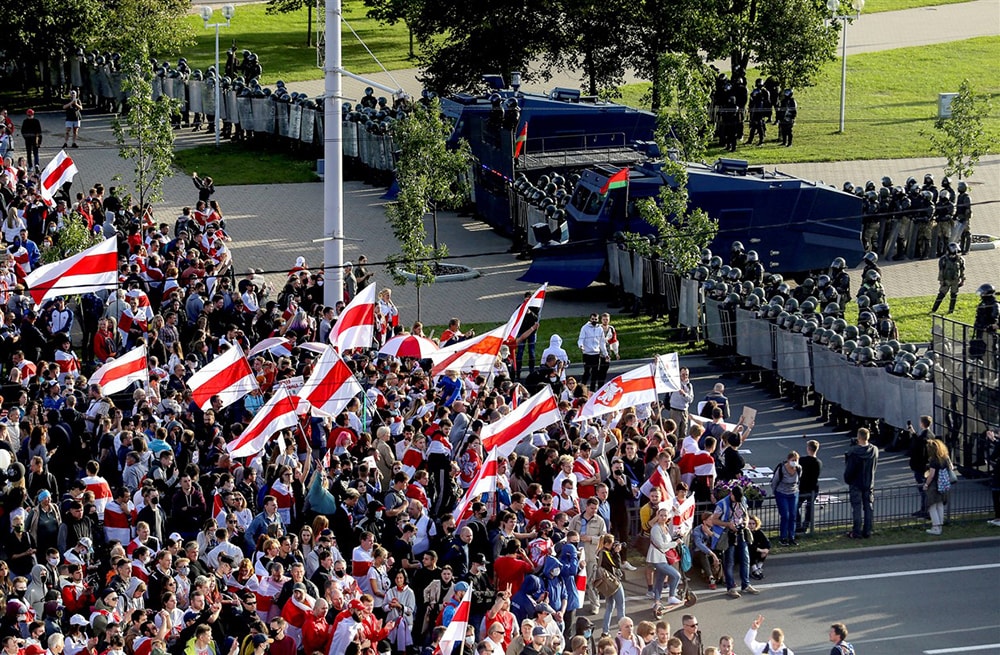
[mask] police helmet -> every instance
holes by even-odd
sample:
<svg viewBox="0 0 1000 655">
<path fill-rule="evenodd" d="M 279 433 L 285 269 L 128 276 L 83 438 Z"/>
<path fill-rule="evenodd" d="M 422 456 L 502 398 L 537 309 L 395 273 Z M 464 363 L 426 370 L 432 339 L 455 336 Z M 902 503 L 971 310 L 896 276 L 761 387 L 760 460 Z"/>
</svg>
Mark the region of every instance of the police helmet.
<svg viewBox="0 0 1000 655">
<path fill-rule="evenodd" d="M 878 261 L 878 256 L 875 252 L 869 251 L 864 255 L 863 260 L 864 262 L 872 264 L 876 264 Z"/>
<path fill-rule="evenodd" d="M 752 250 L 747 253 L 747 262 L 757 262 L 759 259 L 758 251 Z"/>
<path fill-rule="evenodd" d="M 719 256 L 714 256 L 710 259 L 709 266 L 714 270 L 721 269 L 723 262 L 722 258 Z"/>
<path fill-rule="evenodd" d="M 865 184 L 864 190 L 867 192 L 870 191 L 874 191 L 876 188 L 875 182 L 871 180 L 867 180 Z"/>
<path fill-rule="evenodd" d="M 929 376 L 930 370 L 927 364 L 921 362 L 913 365 L 911 374 L 914 379 L 921 380 L 926 378 Z"/>
<path fill-rule="evenodd" d="M 924 190 L 920 194 L 922 198 L 929 202 L 933 202 L 933 196 L 932 192 L 928 190 Z"/>
<path fill-rule="evenodd" d="M 879 272 L 875 269 L 871 269 L 865 273 L 865 281 L 873 283 L 879 281 L 881 276 Z"/>
<path fill-rule="evenodd" d="M 824 317 L 832 319 L 831 321 L 839 317 L 840 311 L 839 307 L 836 303 L 832 303 L 823 308 L 823 312 Z"/>
<path fill-rule="evenodd" d="M 728 274 L 727 278 L 732 281 L 738 281 L 742 278 L 742 273 L 739 268 L 732 267 Z"/>
<path fill-rule="evenodd" d="M 707 268 L 703 266 L 695 267 L 693 274 L 693 278 L 698 281 L 703 281 L 707 279 L 709 272 Z"/>
<path fill-rule="evenodd" d="M 869 311 L 863 311 L 859 313 L 858 322 L 859 325 L 870 325 L 874 323 L 875 317 L 873 313 Z"/>
<path fill-rule="evenodd" d="M 737 293 L 729 293 L 725 299 L 725 304 L 730 307 L 734 307 L 740 304 L 740 295 Z"/>
<path fill-rule="evenodd" d="M 859 343 L 859 347 L 855 350 L 855 361 L 861 364 L 869 363 L 874 360 L 874 351 L 870 345 L 866 346 Z"/>
<path fill-rule="evenodd" d="M 761 302 L 760 298 L 756 295 L 752 293 L 746 297 L 743 302 L 743 308 L 750 310 L 754 310 L 759 309 Z"/>
<path fill-rule="evenodd" d="M 900 345 L 900 350 L 906 353 L 915 354 L 917 350 L 916 345 L 912 343 L 907 342 Z"/>
<path fill-rule="evenodd" d="M 828 286 L 822 290 L 821 294 L 825 301 L 832 303 L 836 303 L 839 299 L 839 292 L 832 286 Z"/>
<path fill-rule="evenodd" d="M 721 266 L 720 271 L 720 276 L 727 279 L 732 268 L 729 264 Z"/>
<path fill-rule="evenodd" d="M 854 186 L 852 182 L 848 181 L 845 181 L 842 188 L 843 191 L 848 193 L 852 193 L 854 189 Z"/>
<path fill-rule="evenodd" d="M 831 279 L 828 274 L 823 274 L 818 276 L 816 284 L 818 290 L 824 289 L 831 284 Z"/>
<path fill-rule="evenodd" d="M 843 332 L 845 339 L 853 340 L 857 340 L 859 333 L 857 326 L 851 325 L 846 325 Z"/>
<path fill-rule="evenodd" d="M 954 242 L 948 243 L 948 254 L 955 255 L 959 254 L 960 248 L 958 244 Z"/>
<path fill-rule="evenodd" d="M 801 312 L 805 315 L 814 314 L 816 305 L 815 301 L 810 300 L 806 300 L 800 304 L 800 308 Z"/>
<path fill-rule="evenodd" d="M 754 286 L 752 281 L 747 280 L 743 280 L 740 286 L 740 291 L 744 296 L 752 294 Z"/>
<path fill-rule="evenodd" d="M 917 184 L 917 180 L 913 177 L 912 176 L 907 178 L 906 183 L 906 188 L 908 189 L 913 186 Z"/>
<path fill-rule="evenodd" d="M 878 195 L 880 199 L 885 199 L 889 198 L 891 193 L 890 188 L 886 187 L 880 187 Z"/>
<path fill-rule="evenodd" d="M 941 189 L 939 193 L 938 202 L 939 205 L 946 205 L 952 198 L 950 190 L 946 189 Z"/>
<path fill-rule="evenodd" d="M 712 254 L 711 250 L 707 248 L 703 248 L 700 253 L 702 264 L 708 265 L 712 257 Z"/>
<path fill-rule="evenodd" d="M 898 186 L 893 187 L 892 191 L 894 196 L 901 196 L 904 194 L 904 190 L 902 186 L 896 185 Z"/>
<path fill-rule="evenodd" d="M 857 339 L 860 347 L 870 347 L 872 344 L 872 340 L 871 336 L 866 334 L 861 334 Z"/>
<path fill-rule="evenodd" d="M 865 198 L 869 201 L 873 202 L 877 200 L 878 196 L 876 192 L 873 190 L 868 190 L 870 191 L 865 192 Z"/>
<path fill-rule="evenodd" d="M 868 308 L 870 305 L 870 301 L 869 297 L 865 295 L 860 295 L 856 300 L 857 306 L 858 304 L 859 311 Z"/>
<path fill-rule="evenodd" d="M 846 268 L 846 260 L 842 257 L 836 257 L 832 262 L 830 268 L 835 271 L 840 271 Z"/>
<path fill-rule="evenodd" d="M 929 185 L 934 184 L 934 178 L 933 174 L 929 173 L 926 173 L 923 179 L 923 181 L 925 185 Z"/>
<path fill-rule="evenodd" d="M 882 344 L 878 346 L 878 360 L 884 362 L 889 362 L 893 360 L 895 354 L 893 349 L 891 345 L 887 344 Z"/>
<path fill-rule="evenodd" d="M 782 310 L 783 311 L 779 311 L 776 317 L 776 323 L 780 326 L 784 326 L 785 320 L 791 315 L 787 312 Z"/>
<path fill-rule="evenodd" d="M 959 193 L 964 193 L 967 191 L 968 187 L 965 181 L 960 181 L 957 186 L 957 189 Z"/>
<path fill-rule="evenodd" d="M 900 343 L 897 339 L 892 339 L 884 344 L 892 349 L 894 355 L 899 352 L 900 348 Z"/>
<path fill-rule="evenodd" d="M 804 328 L 806 324 L 806 320 L 801 317 L 796 318 L 792 316 L 793 320 L 791 330 L 791 331 L 797 333 L 802 333 Z"/>
<path fill-rule="evenodd" d="M 825 336 L 826 336 L 827 329 L 821 327 L 814 330 L 811 336 L 813 342 L 818 344 L 823 342 Z"/>
<path fill-rule="evenodd" d="M 772 273 L 770 276 L 770 284 L 774 286 L 778 286 L 783 282 L 783 278 L 780 274 L 776 273 Z"/>
<path fill-rule="evenodd" d="M 880 317 L 889 315 L 890 311 L 890 308 L 888 304 L 883 302 L 876 305 L 872 308 L 876 316 Z"/>
<path fill-rule="evenodd" d="M 762 302 L 766 299 L 766 295 L 764 289 L 758 286 L 754 288 L 752 293 L 760 298 Z"/>
<path fill-rule="evenodd" d="M 790 88 L 784 90 L 784 93 L 785 97 L 790 98 L 793 96 L 793 90 Z"/>
<path fill-rule="evenodd" d="M 365 88 L 364 93 L 365 96 L 373 96 L 374 94 L 374 89 L 370 86 Z"/>
<path fill-rule="evenodd" d="M 864 189 L 859 185 L 854 187 L 854 195 L 860 198 L 863 198 L 865 193 Z"/>
<path fill-rule="evenodd" d="M 557 187 L 561 187 L 565 186 L 566 182 L 565 178 L 561 175 L 557 174 L 554 174 L 551 179 L 551 182 L 557 186 Z"/>
<path fill-rule="evenodd" d="M 835 335 L 839 337 L 844 340 L 841 347 L 842 352 L 846 355 L 850 356 L 857 347 L 858 347 L 856 341 L 849 339 L 845 339 L 839 335 Z M 831 346 L 833 343 L 833 338 L 831 338 Z"/>
<path fill-rule="evenodd" d="M 897 361 L 893 367 L 892 374 L 899 376 L 909 376 L 911 368 L 910 364 L 904 361 Z"/>
<path fill-rule="evenodd" d="M 843 333 L 848 326 L 846 321 L 841 318 L 836 318 L 831 326 L 831 328 L 835 333 L 839 334 Z"/>
<path fill-rule="evenodd" d="M 798 311 L 799 307 L 799 302 L 794 298 L 789 298 L 784 305 L 785 310 L 789 312 L 794 312 Z"/>
<path fill-rule="evenodd" d="M 743 244 L 739 241 L 734 241 L 731 246 L 731 251 L 735 253 L 741 253 L 745 251 Z"/>
<path fill-rule="evenodd" d="M 729 285 L 724 282 L 720 281 L 716 282 L 715 289 L 718 293 L 718 294 L 723 296 L 729 293 Z"/>
<path fill-rule="evenodd" d="M 941 186 L 945 188 L 950 188 L 951 186 L 951 180 L 949 176 L 944 176 L 941 181 Z"/>
<path fill-rule="evenodd" d="M 981 297 L 991 296 L 995 295 L 995 286 L 989 283 L 983 283 L 977 290 L 977 294 Z"/>
<path fill-rule="evenodd" d="M 893 186 L 893 182 L 890 176 L 883 176 L 881 180 L 882 187 L 886 188 L 891 187 Z"/>
</svg>

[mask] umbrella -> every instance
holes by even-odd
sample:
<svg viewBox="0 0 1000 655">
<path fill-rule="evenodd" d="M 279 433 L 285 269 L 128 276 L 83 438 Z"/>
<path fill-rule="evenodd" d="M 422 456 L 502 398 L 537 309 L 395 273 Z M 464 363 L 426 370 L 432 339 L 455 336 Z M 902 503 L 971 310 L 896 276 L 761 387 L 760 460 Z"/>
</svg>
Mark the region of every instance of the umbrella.
<svg viewBox="0 0 1000 655">
<path fill-rule="evenodd" d="M 425 338 L 408 334 L 404 334 L 390 339 L 379 351 L 380 354 L 401 358 L 408 357 L 420 359 L 426 358 L 433 352 L 438 350 L 438 346 L 433 342 Z"/>
</svg>

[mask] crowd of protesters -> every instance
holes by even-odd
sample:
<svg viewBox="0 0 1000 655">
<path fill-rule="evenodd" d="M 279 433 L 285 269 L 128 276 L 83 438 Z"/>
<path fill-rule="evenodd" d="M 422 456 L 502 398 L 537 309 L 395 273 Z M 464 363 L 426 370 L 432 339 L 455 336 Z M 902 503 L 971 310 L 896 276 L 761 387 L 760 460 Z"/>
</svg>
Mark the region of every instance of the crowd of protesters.
<svg viewBox="0 0 1000 655">
<path fill-rule="evenodd" d="M 286 355 L 259 354 L 250 361 L 259 387 L 237 403 L 200 409 L 186 383 L 193 374 L 238 343 L 245 352 L 266 336 L 325 342 L 344 304 L 323 305 L 323 269 L 312 271 L 300 257 L 276 291 L 253 269 L 237 276 L 211 178 L 193 177 L 199 200 L 172 223 L 156 222 L 151 211 L 98 186 L 48 207 L 37 195 L 37 176 L 21 161 L 3 171 L 5 259 L 0 264 L 4 416 L 0 422 L 0 473 L 3 485 L 0 550 L 1 640 L 9 655 L 87 655 L 350 654 L 434 652 L 464 597 L 471 597 L 465 652 L 540 655 L 565 652 L 610 655 L 671 655 L 702 637 L 695 618 L 687 614 L 673 637 L 667 622 L 633 624 L 626 611 L 622 582 L 634 548 L 647 563 L 656 613 L 683 604 L 677 590 L 680 535 L 672 519 L 689 491 L 707 510 L 695 527 L 692 547 L 713 582 L 724 575 L 731 596 L 750 593 L 768 547 L 737 489 L 714 505 L 716 479 L 734 479 L 742 468 L 737 449 L 747 435 L 718 428 L 729 407 L 720 384 L 708 396 L 706 430 L 688 414 L 695 394 L 682 370 L 683 389 L 661 403 L 638 406 L 596 423 L 572 422 L 594 387 L 602 384 L 618 343 L 608 317 L 594 316 L 576 343 L 591 372 L 581 382 L 564 373 L 569 357 L 556 338 L 534 366 L 533 317 L 487 372 L 450 370 L 434 378 L 415 360 L 380 357 L 375 350 L 358 349 L 344 358 L 365 390 L 333 419 L 304 415 L 298 429 L 283 431 L 256 457 L 232 459 L 227 448 L 276 388 L 310 376 L 316 352 L 296 346 Z M 120 288 L 113 292 L 55 299 L 36 309 L 22 281 L 73 220 L 119 241 Z M 529 437 L 498 465 L 496 492 L 471 504 L 471 515 L 457 523 L 452 513 L 484 461 L 480 432 L 545 383 L 553 387 L 565 420 Z M 148 349 L 149 383 L 109 397 L 86 379 L 96 367 L 141 345 Z M 387 288 L 379 294 L 377 341 L 405 331 Z M 364 258 L 344 268 L 348 282 L 345 300 L 376 281 Z M 474 336 L 456 318 L 438 340 L 444 345 Z M 639 490 L 658 469 L 663 476 L 646 497 Z M 630 511 L 642 517 L 640 540 L 631 534 Z M 530 338 L 529 364 L 522 372 L 521 357 Z M 718 544 L 717 525 L 732 536 Z"/>
</svg>

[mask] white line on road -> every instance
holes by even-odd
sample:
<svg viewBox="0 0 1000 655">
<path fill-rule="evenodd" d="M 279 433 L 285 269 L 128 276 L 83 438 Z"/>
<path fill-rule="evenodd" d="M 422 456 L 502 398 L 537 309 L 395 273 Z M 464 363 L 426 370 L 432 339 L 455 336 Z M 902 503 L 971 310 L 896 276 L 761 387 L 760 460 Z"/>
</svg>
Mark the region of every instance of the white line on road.
<svg viewBox="0 0 1000 655">
<path fill-rule="evenodd" d="M 974 651 L 982 651 L 1000 649 L 1000 644 L 983 644 L 983 645 L 960 647 L 928 650 L 922 651 L 927 655 L 941 655 L 951 653 L 962 653 Z"/>
<path fill-rule="evenodd" d="M 905 571 L 838 577 L 832 578 L 801 580 L 787 582 L 759 585 L 759 589 L 768 589 L 820 584 L 902 577 L 919 576 L 936 573 L 948 573 L 977 570 L 1000 568 L 1000 563 L 986 564 Z"/>
</svg>

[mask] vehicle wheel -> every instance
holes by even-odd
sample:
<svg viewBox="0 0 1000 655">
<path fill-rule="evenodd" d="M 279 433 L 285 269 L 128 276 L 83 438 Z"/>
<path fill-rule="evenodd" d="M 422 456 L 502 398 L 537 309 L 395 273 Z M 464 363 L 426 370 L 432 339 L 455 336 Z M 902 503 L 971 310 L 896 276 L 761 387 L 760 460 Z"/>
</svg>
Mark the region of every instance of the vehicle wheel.
<svg viewBox="0 0 1000 655">
<path fill-rule="evenodd" d="M 685 596 L 685 600 L 684 607 L 690 607 L 694 606 L 697 602 L 697 596 L 694 592 L 689 590 Z"/>
</svg>

